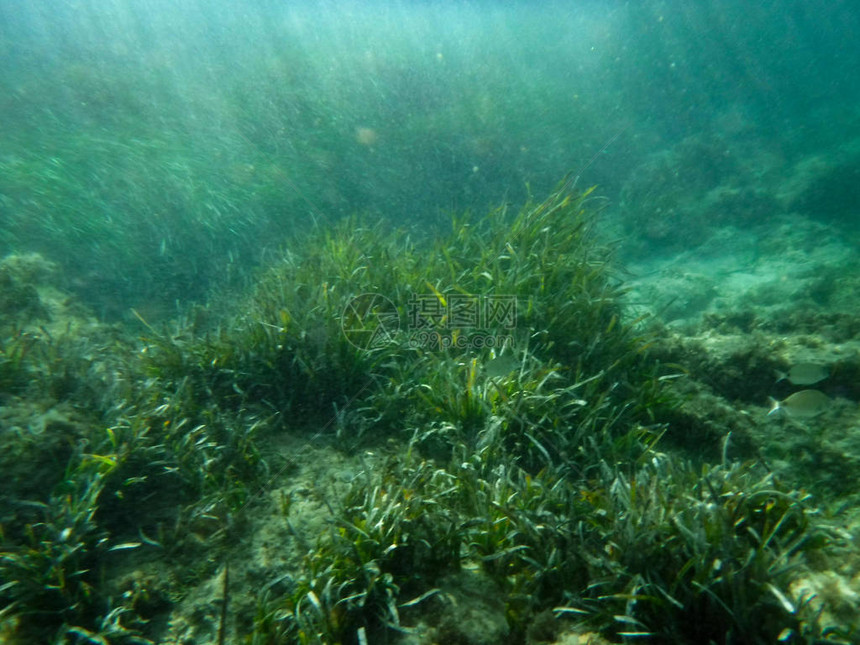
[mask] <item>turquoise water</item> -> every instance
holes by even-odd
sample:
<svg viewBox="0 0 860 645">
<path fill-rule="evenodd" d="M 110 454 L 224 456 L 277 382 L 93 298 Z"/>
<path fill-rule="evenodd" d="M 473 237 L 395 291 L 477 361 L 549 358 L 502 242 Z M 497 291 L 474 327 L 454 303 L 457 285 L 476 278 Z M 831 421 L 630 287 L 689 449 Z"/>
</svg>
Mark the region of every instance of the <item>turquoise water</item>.
<svg viewBox="0 0 860 645">
<path fill-rule="evenodd" d="M 14 643 L 558 643 L 571 641 L 677 643 L 856 643 L 860 620 L 860 478 L 860 75 L 860 14 L 850 2 L 384 2 L 0 0 L 0 472 L 0 641 Z"/>
<path fill-rule="evenodd" d="M 503 201 L 522 203 L 528 190 L 543 195 L 568 172 L 582 173 L 582 184 L 598 184 L 636 244 L 679 247 L 700 241 L 701 213 L 668 214 L 710 190 L 725 187 L 742 192 L 732 200 L 730 221 L 743 224 L 786 211 L 851 225 L 853 142 L 857 130 L 856 15 L 845 3 L 770 4 L 710 3 L 697 8 L 678 3 L 494 3 L 486 2 L 288 3 L 48 2 L 25 6 L 7 1 L 0 10 L 3 105 L 0 253 L 35 249 L 61 262 L 78 292 L 112 318 L 145 301 L 202 298 L 210 286 L 257 262 L 262 248 L 279 245 L 291 231 L 353 213 L 378 214 L 400 225 L 431 231 L 449 211 L 484 210 Z M 814 158 L 839 167 L 811 177 L 788 199 L 778 199 L 800 163 Z M 694 239 L 662 232 L 660 227 L 689 229 Z"/>
</svg>

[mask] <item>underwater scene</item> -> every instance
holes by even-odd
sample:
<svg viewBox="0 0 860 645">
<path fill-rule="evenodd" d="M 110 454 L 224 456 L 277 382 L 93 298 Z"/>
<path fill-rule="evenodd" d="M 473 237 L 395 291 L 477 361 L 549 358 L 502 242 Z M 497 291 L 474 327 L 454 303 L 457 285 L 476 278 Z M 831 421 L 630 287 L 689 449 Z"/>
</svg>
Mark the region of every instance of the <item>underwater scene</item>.
<svg viewBox="0 0 860 645">
<path fill-rule="evenodd" d="M 0 643 L 32 644 L 655 645 L 860 644 L 860 40 L 860 11 L 848 1 L 366 0 L 0 0 Z"/>
</svg>

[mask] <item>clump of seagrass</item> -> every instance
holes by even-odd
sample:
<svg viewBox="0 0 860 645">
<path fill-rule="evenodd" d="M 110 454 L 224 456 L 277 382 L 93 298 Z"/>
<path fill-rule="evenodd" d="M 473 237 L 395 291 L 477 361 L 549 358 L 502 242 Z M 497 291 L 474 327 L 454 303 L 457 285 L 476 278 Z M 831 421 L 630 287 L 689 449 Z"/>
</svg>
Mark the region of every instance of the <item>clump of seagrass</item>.
<svg viewBox="0 0 860 645">
<path fill-rule="evenodd" d="M 651 637 L 679 643 L 718 642 L 741 637 L 754 644 L 781 638 L 817 639 L 822 634 L 806 598 L 791 598 L 787 588 L 807 552 L 826 547 L 830 535 L 818 526 L 809 500 L 745 465 L 728 465 L 699 469 L 653 450 L 663 430 L 659 417 L 667 402 L 659 369 L 647 359 L 648 340 L 619 307 L 620 288 L 611 278 L 607 250 L 594 242 L 588 192 L 574 196 L 560 192 L 510 218 L 503 208 L 482 220 L 455 219 L 453 230 L 424 255 L 414 247 L 415 261 L 392 260 L 383 276 L 366 258 L 390 257 L 391 238 L 380 247 L 364 246 L 356 268 L 336 274 L 330 258 L 315 265 L 341 277 L 325 284 L 317 303 L 337 292 L 346 296 L 385 284 L 397 300 L 413 294 L 430 302 L 427 309 L 439 313 L 420 327 L 425 344 L 404 340 L 360 365 L 374 380 L 358 408 L 386 430 L 406 430 L 412 438 L 406 453 L 391 456 L 388 468 L 355 481 L 345 503 L 336 510 L 336 529 L 307 560 L 304 571 L 285 594 L 270 594 L 260 606 L 253 642 L 281 639 L 316 642 L 384 636 L 384 631 L 401 629 L 402 610 L 420 599 L 432 602 L 439 573 L 467 562 L 479 565 L 499 585 L 514 642 L 524 642 L 529 624 L 549 609 L 615 638 Z M 480 330 L 486 334 L 510 332 L 514 343 L 498 348 L 453 342 L 475 332 L 448 308 L 459 296 L 507 297 L 516 302 L 515 325 L 508 318 Z M 315 321 L 324 327 L 336 307 L 290 331 L 296 343 Z M 328 250 L 343 249 L 346 231 L 339 230 Z M 292 314 L 280 314 L 285 341 Z"/>
</svg>

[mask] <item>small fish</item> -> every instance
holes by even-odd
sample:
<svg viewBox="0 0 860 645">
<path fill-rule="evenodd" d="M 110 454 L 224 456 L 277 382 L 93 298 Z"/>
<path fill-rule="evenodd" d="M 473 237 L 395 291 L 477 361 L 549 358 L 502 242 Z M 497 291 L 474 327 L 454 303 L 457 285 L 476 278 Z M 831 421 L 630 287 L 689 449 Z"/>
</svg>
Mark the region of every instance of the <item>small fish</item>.
<svg viewBox="0 0 860 645">
<path fill-rule="evenodd" d="M 777 372 L 778 381 L 786 380 L 795 385 L 811 385 L 822 381 L 830 376 L 830 370 L 828 366 L 815 363 L 799 363 L 792 366 L 787 373 Z"/>
<path fill-rule="evenodd" d="M 520 361 L 514 356 L 510 354 L 496 356 L 484 364 L 484 369 L 487 376 L 491 378 L 496 378 L 505 377 L 520 367 Z"/>
<path fill-rule="evenodd" d="M 806 389 L 792 394 L 782 401 L 777 401 L 771 398 L 772 407 L 768 414 L 769 415 L 781 410 L 790 417 L 801 418 L 810 418 L 817 415 L 829 407 L 831 400 L 828 396 L 818 390 Z"/>
</svg>

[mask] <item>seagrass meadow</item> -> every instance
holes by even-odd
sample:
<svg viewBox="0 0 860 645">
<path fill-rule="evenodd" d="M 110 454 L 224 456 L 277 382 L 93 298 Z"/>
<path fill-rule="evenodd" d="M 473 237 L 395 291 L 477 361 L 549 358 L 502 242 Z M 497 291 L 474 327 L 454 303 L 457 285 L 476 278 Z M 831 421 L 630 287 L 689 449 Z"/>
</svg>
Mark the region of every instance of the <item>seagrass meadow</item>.
<svg viewBox="0 0 860 645">
<path fill-rule="evenodd" d="M 151 643 L 537 643 L 579 638 L 580 642 L 729 643 L 855 643 L 857 614 L 837 563 L 853 560 L 857 543 L 834 509 L 851 496 L 814 497 L 804 476 L 782 476 L 759 457 L 767 439 L 732 426 L 718 438 L 703 394 L 692 394 L 698 365 L 675 363 L 682 352 L 663 327 L 629 311 L 609 247 L 595 236 L 594 223 L 605 202 L 567 180 L 547 198 L 477 216 L 457 216 L 440 236 L 414 239 L 406 232 L 350 220 L 309 231 L 257 273 L 242 292 L 220 293 L 177 320 L 151 323 L 138 312 L 138 327 L 100 323 L 53 284 L 56 268 L 39 256 L 9 256 L 0 264 L 4 312 L 0 363 L 5 440 L 0 601 L 4 642 Z M 505 297 L 517 314 L 481 323 L 482 343 L 455 341 L 476 331 L 453 307 L 458 296 Z M 355 298 L 367 294 L 384 294 L 387 304 L 355 308 Z"/>
<path fill-rule="evenodd" d="M 860 12 L 849 2 L 477 0 L 0 0 L 0 644 L 17 645 L 860 645 L 860 74 Z"/>
</svg>

